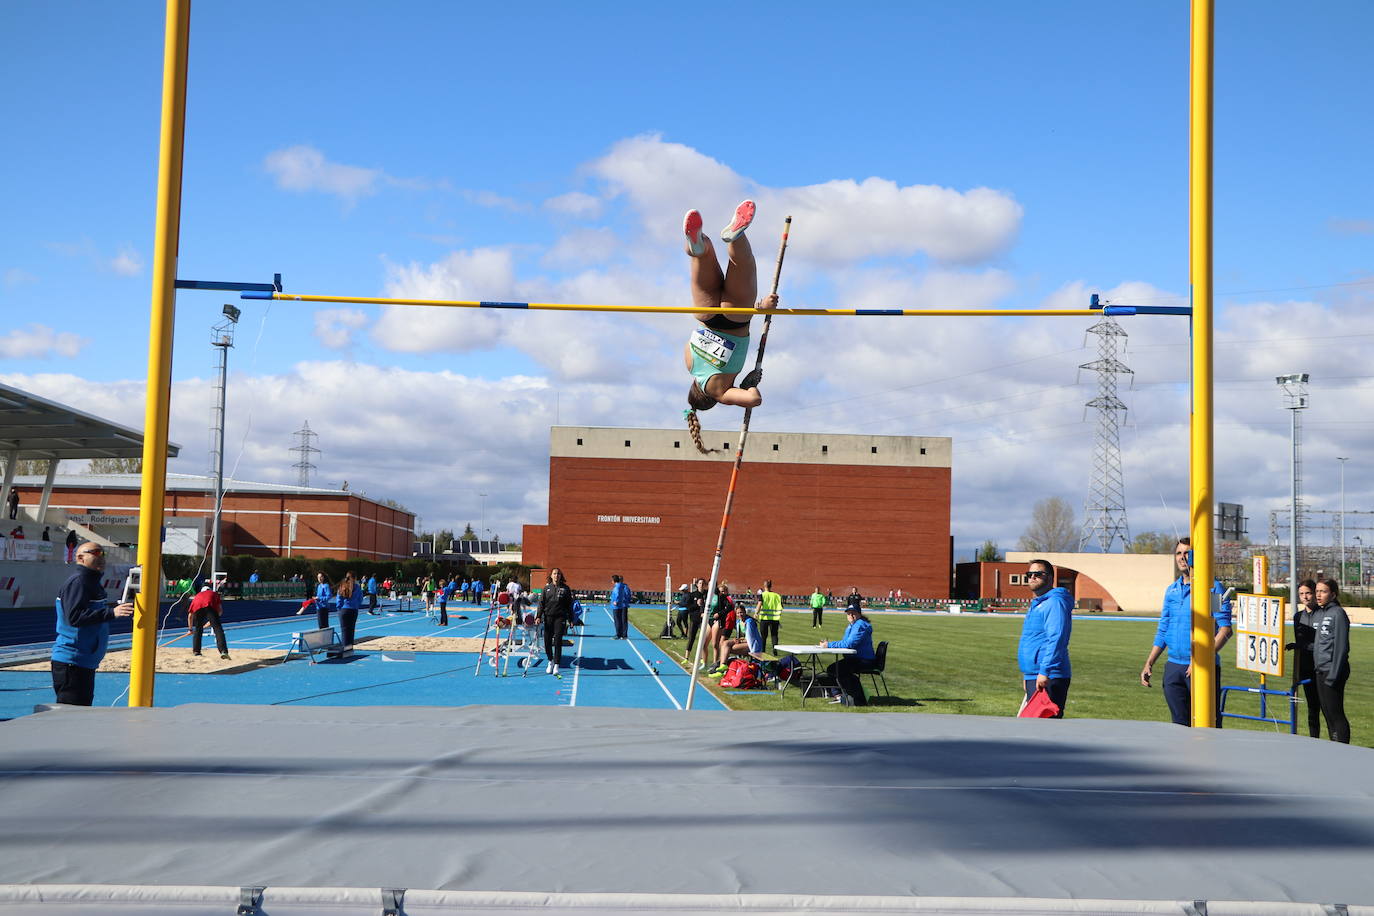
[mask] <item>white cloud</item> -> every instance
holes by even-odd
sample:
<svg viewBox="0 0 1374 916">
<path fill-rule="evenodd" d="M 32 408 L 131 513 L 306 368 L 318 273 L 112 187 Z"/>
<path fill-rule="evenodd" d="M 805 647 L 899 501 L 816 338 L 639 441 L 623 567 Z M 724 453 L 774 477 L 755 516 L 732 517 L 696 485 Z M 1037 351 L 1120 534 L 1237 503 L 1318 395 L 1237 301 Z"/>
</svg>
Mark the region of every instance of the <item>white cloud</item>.
<svg viewBox="0 0 1374 916">
<path fill-rule="evenodd" d="M 331 349 L 342 349 L 352 344 L 354 331 L 365 326 L 368 321 L 366 314 L 360 310 L 352 309 L 322 309 L 315 313 L 315 336 L 325 346 Z"/>
<path fill-rule="evenodd" d="M 127 243 L 123 244 L 113 256 L 101 251 L 91 238 L 83 238 L 77 242 L 47 242 L 44 246 L 64 256 L 82 260 L 101 272 L 108 272 L 127 277 L 136 276 L 142 272 L 145 263 L 135 247 Z M 21 271 L 20 276 L 21 283 L 26 275 Z"/>
<path fill-rule="evenodd" d="M 602 200 L 589 194 L 578 191 L 572 191 L 545 200 L 543 206 L 550 211 L 574 218 L 585 219 L 593 219 L 601 215 L 604 205 Z"/>
<path fill-rule="evenodd" d="M 524 213 L 532 209 L 528 203 L 487 190 L 464 190 L 463 196 L 474 203 L 485 208 L 505 210 L 514 213 Z"/>
<path fill-rule="evenodd" d="M 590 172 L 604 181 L 612 195 L 623 195 L 640 215 L 651 237 L 663 240 L 680 236 L 680 215 L 690 208 L 701 208 L 710 228 L 725 224 L 739 199 L 750 195 L 758 202 L 763 225 L 780 227 L 783 215 L 794 215 L 792 242 L 797 256 L 824 263 L 856 262 L 875 257 L 908 257 L 921 253 L 942 261 L 972 263 L 995 257 L 1012 244 L 1021 223 L 1022 207 L 1005 192 L 980 187 L 963 191 L 931 185 L 902 186 L 886 178 L 838 179 L 808 186 L 772 188 L 746 179 L 721 162 L 682 144 L 666 142 L 654 134 L 618 141 L 606 155 L 590 165 Z"/>
<path fill-rule="evenodd" d="M 1338 235 L 1367 235 L 1374 234 L 1374 220 L 1366 219 L 1353 219 L 1331 218 L 1327 223 L 1329 231 Z"/>
<path fill-rule="evenodd" d="M 0 336 L 0 357 L 13 359 L 28 358 L 44 359 L 55 357 L 71 358 L 77 356 L 90 340 L 70 332 L 59 332 L 45 325 L 33 323 L 23 328 L 14 329 Z"/>
<path fill-rule="evenodd" d="M 431 265 L 387 263 L 386 297 L 471 301 L 516 300 L 514 258 L 508 249 L 482 248 L 469 251 L 458 251 Z M 424 308 L 392 306 L 384 308 L 372 331 L 374 339 L 384 347 L 399 352 L 469 351 L 494 345 L 501 340 L 505 323 L 503 317 L 484 310 L 461 308 Z"/>
<path fill-rule="evenodd" d="M 543 266 L 550 268 L 584 266 L 609 261 L 623 246 L 623 240 L 611 229 L 602 227 L 576 230 L 561 237 L 548 249 L 541 262 Z"/>
<path fill-rule="evenodd" d="M 122 276 L 136 276 L 142 272 L 143 266 L 143 260 L 136 250 L 130 245 L 121 246 L 119 253 L 107 263 L 110 270 Z"/>
<path fill-rule="evenodd" d="M 317 191 L 338 196 L 350 202 L 362 196 L 373 194 L 384 173 L 380 170 L 342 164 L 329 161 L 320 150 L 308 145 L 297 145 L 270 152 L 264 159 L 264 167 L 281 189 L 299 192 Z"/>
<path fill-rule="evenodd" d="M 3 286 L 8 289 L 17 289 L 22 287 L 37 284 L 38 276 L 19 268 L 7 268 L 3 276 Z"/>
</svg>

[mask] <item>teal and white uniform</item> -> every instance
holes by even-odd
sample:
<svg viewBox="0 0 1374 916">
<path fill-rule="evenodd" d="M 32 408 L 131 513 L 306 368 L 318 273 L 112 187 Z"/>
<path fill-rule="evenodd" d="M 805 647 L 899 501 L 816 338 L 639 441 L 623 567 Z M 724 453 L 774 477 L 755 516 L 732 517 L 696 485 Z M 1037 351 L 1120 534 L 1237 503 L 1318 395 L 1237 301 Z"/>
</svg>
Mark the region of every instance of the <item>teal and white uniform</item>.
<svg viewBox="0 0 1374 916">
<path fill-rule="evenodd" d="M 701 389 L 705 392 L 707 383 L 712 376 L 722 373 L 738 373 L 744 368 L 748 349 L 748 336 L 738 336 L 720 333 L 704 326 L 698 326 L 692 333 L 689 342 L 692 358 L 691 373 Z"/>
</svg>

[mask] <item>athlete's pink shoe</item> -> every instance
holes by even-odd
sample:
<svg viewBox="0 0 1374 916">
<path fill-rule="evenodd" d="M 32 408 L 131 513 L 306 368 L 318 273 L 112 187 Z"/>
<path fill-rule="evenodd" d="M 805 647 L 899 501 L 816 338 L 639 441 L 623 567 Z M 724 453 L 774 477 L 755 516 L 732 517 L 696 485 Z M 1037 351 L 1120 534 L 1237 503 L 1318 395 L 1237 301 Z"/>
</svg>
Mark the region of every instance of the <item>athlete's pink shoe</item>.
<svg viewBox="0 0 1374 916">
<path fill-rule="evenodd" d="M 745 232 L 752 222 L 755 216 L 756 206 L 752 200 L 745 199 L 737 207 L 732 222 L 722 230 L 721 236 L 722 240 L 728 243 L 734 240 Z"/>
<path fill-rule="evenodd" d="M 683 220 L 683 229 L 688 241 L 690 254 L 694 257 L 698 257 L 704 254 L 707 249 L 707 238 L 703 232 L 703 220 L 699 211 L 694 209 L 688 211 Z"/>
</svg>

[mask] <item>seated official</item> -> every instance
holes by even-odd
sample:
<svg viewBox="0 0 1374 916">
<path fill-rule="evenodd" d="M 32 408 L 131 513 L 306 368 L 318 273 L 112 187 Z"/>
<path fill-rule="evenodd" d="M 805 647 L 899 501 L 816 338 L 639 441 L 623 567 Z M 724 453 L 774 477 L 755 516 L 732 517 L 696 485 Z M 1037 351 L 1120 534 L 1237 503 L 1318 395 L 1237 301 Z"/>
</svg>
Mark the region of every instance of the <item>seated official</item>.
<svg viewBox="0 0 1374 916">
<path fill-rule="evenodd" d="M 818 643 L 820 647 L 854 649 L 856 654 L 843 656 L 827 667 L 827 674 L 834 679 L 839 688 L 839 693 L 832 695 L 831 703 L 841 703 L 847 695 L 854 706 L 867 706 L 867 699 L 859 678 L 860 674 L 872 670 L 877 659 L 872 640 L 872 626 L 857 603 L 852 603 L 846 609 L 847 626 L 840 640 Z"/>
</svg>

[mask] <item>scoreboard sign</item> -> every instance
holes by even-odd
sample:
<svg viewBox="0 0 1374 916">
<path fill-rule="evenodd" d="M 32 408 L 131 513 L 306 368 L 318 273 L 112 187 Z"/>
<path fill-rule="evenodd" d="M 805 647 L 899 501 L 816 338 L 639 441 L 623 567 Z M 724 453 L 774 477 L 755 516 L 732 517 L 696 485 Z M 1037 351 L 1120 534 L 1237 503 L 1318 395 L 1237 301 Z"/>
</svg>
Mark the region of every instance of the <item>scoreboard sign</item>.
<svg viewBox="0 0 1374 916">
<path fill-rule="evenodd" d="M 1285 612 L 1286 600 L 1280 597 L 1251 594 L 1238 594 L 1234 605 L 1233 620 L 1236 636 L 1236 668 L 1279 677 L 1284 676 Z"/>
</svg>

